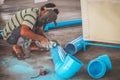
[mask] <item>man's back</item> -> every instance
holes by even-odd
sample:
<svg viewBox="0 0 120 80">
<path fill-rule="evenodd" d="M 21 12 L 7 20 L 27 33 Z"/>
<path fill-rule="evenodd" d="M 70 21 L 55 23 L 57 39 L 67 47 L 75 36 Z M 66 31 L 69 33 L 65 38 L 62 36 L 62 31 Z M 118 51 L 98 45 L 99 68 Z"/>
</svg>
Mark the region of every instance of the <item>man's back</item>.
<svg viewBox="0 0 120 80">
<path fill-rule="evenodd" d="M 21 27 L 22 24 L 26 25 L 32 29 L 34 24 L 36 23 L 36 20 L 39 14 L 39 9 L 37 8 L 28 8 L 30 9 L 26 9 L 18 12 L 14 15 L 13 15 L 6 25 L 4 29 L 3 28 L 3 32 L 2 35 L 5 40 L 10 36 L 13 30 L 19 27 Z"/>
</svg>

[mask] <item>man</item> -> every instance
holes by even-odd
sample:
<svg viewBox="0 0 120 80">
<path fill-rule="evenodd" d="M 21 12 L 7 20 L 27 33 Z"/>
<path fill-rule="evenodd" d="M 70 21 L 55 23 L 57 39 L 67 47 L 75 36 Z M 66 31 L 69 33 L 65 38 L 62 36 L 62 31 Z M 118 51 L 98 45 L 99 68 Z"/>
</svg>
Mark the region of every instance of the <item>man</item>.
<svg viewBox="0 0 120 80">
<path fill-rule="evenodd" d="M 20 46 L 17 44 L 20 38 L 21 37 L 25 39 L 26 40 L 32 40 L 39 41 L 43 46 L 47 46 L 49 44 L 49 40 L 47 39 L 43 33 L 41 28 L 43 27 L 44 28 L 47 23 L 54 22 L 56 26 L 56 22 L 57 16 L 59 12 L 54 3 L 48 3 L 44 5 L 40 8 L 42 9 L 34 8 L 32 8 L 24 10 L 18 12 L 14 15 L 11 18 L 4 28 L 2 33 L 3 39 L 7 41 L 8 43 L 13 45 L 12 48 L 14 53 L 18 59 L 25 59 L 25 55 L 23 51 L 22 50 L 21 46 Z M 35 45 L 32 46 L 30 46 L 29 49 L 34 50 L 40 49 Z"/>
</svg>

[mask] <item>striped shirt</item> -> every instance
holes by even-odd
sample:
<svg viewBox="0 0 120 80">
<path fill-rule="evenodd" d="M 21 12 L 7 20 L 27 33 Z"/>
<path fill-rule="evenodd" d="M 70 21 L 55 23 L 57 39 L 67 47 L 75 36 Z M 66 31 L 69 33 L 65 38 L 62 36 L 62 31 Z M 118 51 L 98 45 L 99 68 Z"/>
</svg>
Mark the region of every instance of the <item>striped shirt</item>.
<svg viewBox="0 0 120 80">
<path fill-rule="evenodd" d="M 6 25 L 4 29 L 3 30 L 2 35 L 4 39 L 5 40 L 9 39 L 8 38 L 11 34 L 13 30 L 19 27 L 21 27 L 22 24 L 26 25 L 31 29 L 33 29 L 34 24 L 35 25 L 37 18 L 39 14 L 39 9 L 37 8 L 28 8 L 30 9 L 26 9 L 18 12 L 14 15 L 13 15 Z"/>
</svg>

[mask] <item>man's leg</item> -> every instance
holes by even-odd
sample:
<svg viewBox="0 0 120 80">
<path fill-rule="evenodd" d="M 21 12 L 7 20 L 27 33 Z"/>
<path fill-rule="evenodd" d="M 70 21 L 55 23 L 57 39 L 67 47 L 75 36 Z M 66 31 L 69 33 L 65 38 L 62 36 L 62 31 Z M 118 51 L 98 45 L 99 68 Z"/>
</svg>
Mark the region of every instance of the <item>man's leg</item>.
<svg viewBox="0 0 120 80">
<path fill-rule="evenodd" d="M 20 46 L 16 44 L 17 45 L 13 45 L 12 48 L 13 48 L 13 52 L 12 52 L 14 56 L 21 60 L 25 59 L 25 55 L 22 50 L 21 46 Z"/>
<path fill-rule="evenodd" d="M 16 44 L 12 46 L 13 50 L 16 54 L 22 53 L 22 50 L 20 46 Z"/>
<path fill-rule="evenodd" d="M 20 36 L 20 28 L 21 27 L 17 28 L 14 30 L 13 31 L 11 35 L 7 40 L 8 43 L 14 46 L 12 46 L 13 50 L 13 54 L 19 59 L 24 59 L 24 53 L 23 53 L 21 48 L 17 43 Z"/>
</svg>

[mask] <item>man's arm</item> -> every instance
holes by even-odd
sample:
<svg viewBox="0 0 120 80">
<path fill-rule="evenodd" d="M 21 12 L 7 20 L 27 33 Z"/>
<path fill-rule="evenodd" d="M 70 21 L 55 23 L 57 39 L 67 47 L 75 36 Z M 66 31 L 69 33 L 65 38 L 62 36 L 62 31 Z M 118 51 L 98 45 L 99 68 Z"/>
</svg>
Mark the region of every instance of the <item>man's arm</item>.
<svg viewBox="0 0 120 80">
<path fill-rule="evenodd" d="M 47 38 L 44 34 L 42 30 L 40 29 L 38 29 L 37 31 L 37 35 L 38 34 L 45 37 L 46 38 Z"/>
<path fill-rule="evenodd" d="M 35 40 L 41 41 L 42 44 L 47 45 L 48 40 L 46 40 L 48 39 L 44 37 L 44 36 L 36 34 L 35 33 L 31 31 L 29 27 L 25 25 L 22 25 L 20 33 L 21 35 L 26 37 L 27 38 Z"/>
</svg>

